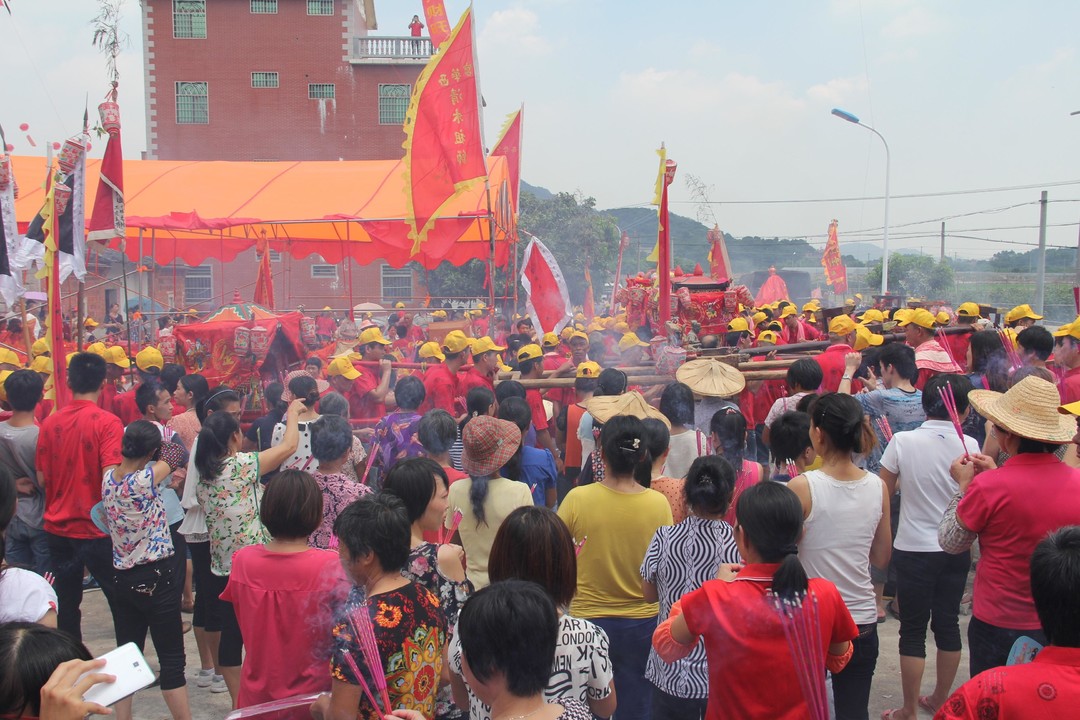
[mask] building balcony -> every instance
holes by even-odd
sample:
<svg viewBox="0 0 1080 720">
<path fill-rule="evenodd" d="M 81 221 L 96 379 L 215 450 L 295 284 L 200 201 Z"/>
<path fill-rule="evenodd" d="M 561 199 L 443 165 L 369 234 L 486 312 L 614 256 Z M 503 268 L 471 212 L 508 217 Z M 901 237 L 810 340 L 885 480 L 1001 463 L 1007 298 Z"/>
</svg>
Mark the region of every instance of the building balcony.
<svg viewBox="0 0 1080 720">
<path fill-rule="evenodd" d="M 401 37 L 369 36 L 353 38 L 350 62 L 355 65 L 374 64 L 426 64 L 433 53 L 433 45 L 429 37 Z"/>
</svg>

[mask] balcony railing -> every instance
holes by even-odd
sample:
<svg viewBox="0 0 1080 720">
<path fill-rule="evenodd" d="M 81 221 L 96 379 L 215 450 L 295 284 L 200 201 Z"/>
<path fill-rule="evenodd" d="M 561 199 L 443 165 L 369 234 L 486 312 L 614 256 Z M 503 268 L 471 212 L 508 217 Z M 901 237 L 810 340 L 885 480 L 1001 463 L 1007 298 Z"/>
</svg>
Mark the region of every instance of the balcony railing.
<svg viewBox="0 0 1080 720">
<path fill-rule="evenodd" d="M 358 37 L 353 39 L 351 62 L 359 64 L 417 64 L 426 63 L 433 53 L 433 47 L 430 38 L 424 37 Z"/>
</svg>

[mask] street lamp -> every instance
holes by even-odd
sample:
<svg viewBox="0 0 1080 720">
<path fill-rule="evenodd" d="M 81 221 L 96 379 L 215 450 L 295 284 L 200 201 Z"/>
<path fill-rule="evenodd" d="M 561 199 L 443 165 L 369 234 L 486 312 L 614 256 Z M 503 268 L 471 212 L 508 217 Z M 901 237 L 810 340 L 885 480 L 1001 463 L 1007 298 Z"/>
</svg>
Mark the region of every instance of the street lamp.
<svg viewBox="0 0 1080 720">
<path fill-rule="evenodd" d="M 888 295 L 888 279 L 889 257 L 888 239 L 889 221 L 889 194 L 890 156 L 888 144 L 884 137 L 872 127 L 861 122 L 858 117 L 853 114 L 838 108 L 833 108 L 831 113 L 839 118 L 864 128 L 876 135 L 882 142 L 885 148 L 886 155 L 884 228 L 883 235 L 883 251 L 881 287 L 881 295 Z"/>
</svg>

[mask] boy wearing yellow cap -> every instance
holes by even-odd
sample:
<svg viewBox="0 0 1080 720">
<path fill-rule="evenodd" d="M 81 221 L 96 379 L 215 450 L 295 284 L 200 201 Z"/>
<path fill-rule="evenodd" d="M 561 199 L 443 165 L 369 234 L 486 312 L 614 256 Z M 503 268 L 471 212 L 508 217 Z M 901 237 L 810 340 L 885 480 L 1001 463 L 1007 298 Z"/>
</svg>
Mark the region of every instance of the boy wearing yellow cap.
<svg viewBox="0 0 1080 720">
<path fill-rule="evenodd" d="M 904 315 L 898 324 L 905 332 L 907 344 L 915 349 L 916 365 L 920 373 L 914 386 L 921 391 L 928 380 L 935 375 L 945 373 L 963 373 L 961 367 L 952 359 L 935 337 L 936 317 L 926 309 L 917 308 Z"/>
<path fill-rule="evenodd" d="M 425 412 L 431 409 L 443 409 L 456 418 L 462 414 L 464 407 L 460 400 L 462 396 L 458 372 L 465 363 L 471 348 L 470 339 L 460 330 L 455 330 L 448 333 L 443 339 L 441 347 L 444 358 L 443 362 L 428 369 L 425 374 L 424 381 L 426 396 L 422 408 Z"/>
<path fill-rule="evenodd" d="M 639 365 L 643 362 L 646 356 L 645 352 L 649 348 L 649 344 L 642 341 L 634 332 L 628 332 L 622 336 L 617 345 L 620 356 L 618 367 L 631 367 Z"/>
<path fill-rule="evenodd" d="M 845 358 L 847 354 L 852 353 L 856 338 L 856 324 L 849 315 L 844 314 L 832 318 L 829 323 L 829 334 L 830 346 L 822 353 L 813 358 L 821 366 L 823 378 L 821 385 L 821 391 L 826 393 L 837 392 L 842 378 L 846 378 L 845 369 Z M 855 392 L 862 388 L 860 381 L 855 381 L 856 385 Z"/>
<path fill-rule="evenodd" d="M 1006 314 L 1004 319 L 1006 327 L 1016 329 L 1017 331 L 1035 324 L 1036 321 L 1044 319 L 1043 315 L 1036 314 L 1029 304 L 1023 304 L 1013 308 Z"/>
<path fill-rule="evenodd" d="M 139 384 L 151 380 L 157 380 L 164 366 L 164 359 L 156 347 L 147 347 L 138 352 L 135 359 Z M 103 407 L 119 417 L 124 427 L 141 418 L 143 414 L 137 406 L 135 395 L 138 384 L 127 391 L 115 394 L 111 407 Z M 108 360 L 105 371 L 108 373 Z"/>
<path fill-rule="evenodd" d="M 561 456 L 558 451 L 543 402 L 540 391 L 530 387 L 526 392 L 526 400 L 532 412 L 533 426 L 536 432 L 536 446 L 549 449 L 556 462 L 559 475 L 563 472 L 564 467 Z M 522 380 L 541 379 L 544 374 L 542 349 L 537 344 L 528 344 L 518 350 L 516 357 Z"/>
<path fill-rule="evenodd" d="M 1069 404 L 1080 400 L 1080 316 L 1074 322 L 1060 327 L 1057 331 L 1052 333 L 1055 339 L 1054 359 L 1057 366 L 1065 370 L 1064 376 L 1059 384 L 1059 390 L 1063 404 Z"/>
<path fill-rule="evenodd" d="M 506 350 L 506 347 L 496 345 L 489 336 L 484 336 L 473 341 L 471 348 L 473 365 L 467 371 L 458 375 L 459 393 L 462 397 L 467 397 L 469 391 L 475 387 L 486 387 L 494 392 L 494 380 L 499 370 L 500 364 L 500 353 Z"/>
</svg>

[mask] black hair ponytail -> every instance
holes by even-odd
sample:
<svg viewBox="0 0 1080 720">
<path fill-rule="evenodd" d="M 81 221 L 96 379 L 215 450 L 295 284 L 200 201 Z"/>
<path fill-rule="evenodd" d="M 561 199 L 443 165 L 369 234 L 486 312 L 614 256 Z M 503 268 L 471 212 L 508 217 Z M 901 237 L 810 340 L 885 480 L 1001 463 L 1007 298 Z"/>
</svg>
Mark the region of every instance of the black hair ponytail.
<svg viewBox="0 0 1080 720">
<path fill-rule="evenodd" d="M 637 479 L 635 471 L 639 466 L 647 465 L 651 472 L 652 457 L 648 452 L 645 440 L 646 429 L 641 419 L 630 416 L 614 416 L 602 425 L 599 442 L 604 459 L 614 475 L 622 476 L 633 475 Z"/>
<path fill-rule="evenodd" d="M 808 589 L 808 577 L 798 557 L 798 544 L 803 524 L 803 510 L 798 496 L 784 484 L 763 481 L 748 488 L 741 493 L 736 504 L 736 516 L 738 524 L 745 534 L 747 543 L 754 548 L 764 563 L 781 563 L 772 580 L 772 592 L 784 600 L 793 600 L 804 595 Z"/>
<path fill-rule="evenodd" d="M 228 453 L 230 439 L 240 428 L 238 421 L 231 414 L 216 412 L 207 417 L 197 438 L 198 442 L 194 459 L 195 467 L 206 482 L 222 473 L 225 458 Z"/>
<path fill-rule="evenodd" d="M 644 487 L 649 488 L 651 484 L 653 464 L 669 449 L 670 437 L 670 432 L 666 424 L 656 418 L 648 418 L 643 421 L 645 432 L 643 440 L 646 451 L 646 457 L 634 468 L 634 479 Z"/>
</svg>

